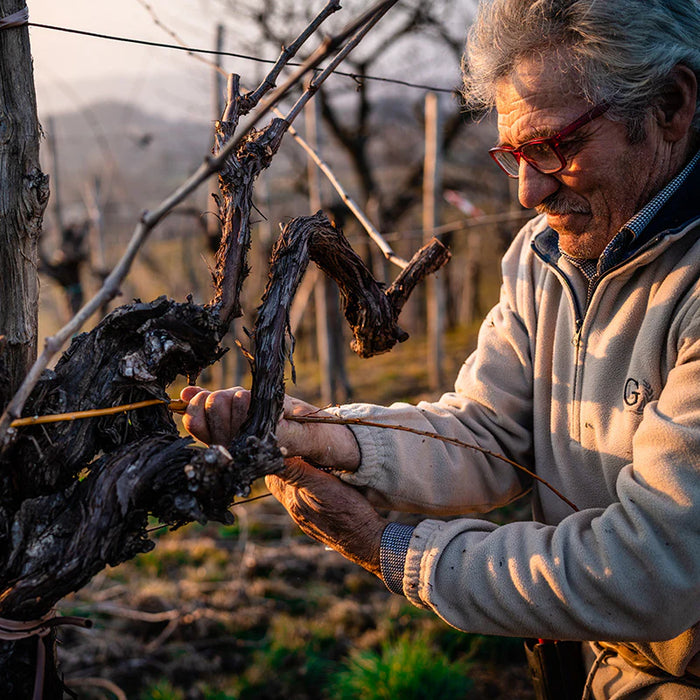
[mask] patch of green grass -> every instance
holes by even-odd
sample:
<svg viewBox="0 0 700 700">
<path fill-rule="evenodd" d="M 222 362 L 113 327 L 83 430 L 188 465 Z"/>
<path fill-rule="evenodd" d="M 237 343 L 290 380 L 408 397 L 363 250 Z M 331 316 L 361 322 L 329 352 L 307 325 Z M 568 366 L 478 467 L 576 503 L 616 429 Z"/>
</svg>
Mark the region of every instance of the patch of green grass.
<svg viewBox="0 0 700 700">
<path fill-rule="evenodd" d="M 307 698 L 320 697 L 320 690 L 327 685 L 336 666 L 346 649 L 345 643 L 337 639 L 331 627 L 322 620 L 308 619 L 304 621 L 286 614 L 279 614 L 271 620 L 268 638 L 264 646 L 255 652 L 252 662 L 244 674 L 237 680 L 237 696 L 238 700 L 260 700 L 268 698 Z"/>
<path fill-rule="evenodd" d="M 454 700 L 465 696 L 471 684 L 468 677 L 469 665 L 465 660 L 448 661 L 434 645 L 429 635 L 411 635 L 405 634 L 394 641 L 385 640 L 377 650 L 353 651 L 344 664 L 344 668 L 335 675 L 330 685 L 328 697 L 334 700 L 392 700 L 397 697 L 406 700 Z"/>
<path fill-rule="evenodd" d="M 134 560 L 134 566 L 145 574 L 151 576 L 181 578 L 184 574 L 189 572 L 195 580 L 222 580 L 225 576 L 230 557 L 228 552 L 218 546 L 216 541 L 210 538 L 203 537 L 197 538 L 182 538 L 175 537 L 161 540 L 160 545 L 150 552 L 138 555 Z"/>
<path fill-rule="evenodd" d="M 495 665 L 502 665 L 516 663 L 524 661 L 523 640 L 519 638 L 473 634 L 469 634 L 445 625 L 435 626 L 435 643 L 451 658 L 462 657 L 471 661 Z"/>
<path fill-rule="evenodd" d="M 239 523 L 237 519 L 232 525 L 225 525 L 217 524 L 216 533 L 217 537 L 221 540 L 231 540 L 238 541 L 241 532 Z"/>
<path fill-rule="evenodd" d="M 185 696 L 183 692 L 175 687 L 167 681 L 161 681 L 147 688 L 140 696 L 140 700 L 185 700 Z"/>
<path fill-rule="evenodd" d="M 203 694 L 204 700 L 238 700 L 237 696 L 226 691 L 222 690 L 216 690 L 204 687 Z"/>
<path fill-rule="evenodd" d="M 165 553 L 156 549 L 149 552 L 138 555 L 134 560 L 134 566 L 148 576 L 162 576 L 174 573 L 173 569 L 179 569 L 187 563 L 187 554 L 181 550 L 175 550 Z"/>
</svg>

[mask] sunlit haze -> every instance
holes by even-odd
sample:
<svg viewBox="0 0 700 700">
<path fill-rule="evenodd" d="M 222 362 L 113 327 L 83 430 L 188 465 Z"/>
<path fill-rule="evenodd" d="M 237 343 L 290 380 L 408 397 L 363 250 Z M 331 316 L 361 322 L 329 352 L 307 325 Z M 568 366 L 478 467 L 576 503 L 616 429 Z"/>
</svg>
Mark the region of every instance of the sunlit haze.
<svg viewBox="0 0 700 700">
<path fill-rule="evenodd" d="M 67 33 L 41 27 L 30 27 L 39 112 L 43 115 L 76 109 L 97 100 L 135 101 L 148 111 L 161 111 L 176 116 L 197 116 L 204 107 L 208 114 L 211 100 L 212 69 L 181 51 L 112 41 Z M 138 0 L 114 2 L 88 0 L 29 0 L 30 22 L 164 43 L 176 43 Z M 214 47 L 216 22 L 225 18 L 218 18 L 209 0 L 149 0 L 148 4 L 160 21 L 191 46 L 208 49 Z"/>
</svg>

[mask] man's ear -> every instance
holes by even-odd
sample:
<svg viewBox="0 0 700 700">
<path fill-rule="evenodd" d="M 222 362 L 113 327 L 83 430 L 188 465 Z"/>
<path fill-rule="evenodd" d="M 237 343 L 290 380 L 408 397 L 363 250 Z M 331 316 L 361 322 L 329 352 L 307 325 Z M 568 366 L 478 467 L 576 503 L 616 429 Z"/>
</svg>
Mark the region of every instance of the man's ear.
<svg viewBox="0 0 700 700">
<path fill-rule="evenodd" d="M 698 88 L 697 78 L 690 68 L 682 64 L 677 64 L 670 73 L 667 79 L 666 84 L 661 92 L 655 114 L 658 124 L 668 141 L 675 142 L 680 140 L 688 134 L 695 114 Z"/>
</svg>

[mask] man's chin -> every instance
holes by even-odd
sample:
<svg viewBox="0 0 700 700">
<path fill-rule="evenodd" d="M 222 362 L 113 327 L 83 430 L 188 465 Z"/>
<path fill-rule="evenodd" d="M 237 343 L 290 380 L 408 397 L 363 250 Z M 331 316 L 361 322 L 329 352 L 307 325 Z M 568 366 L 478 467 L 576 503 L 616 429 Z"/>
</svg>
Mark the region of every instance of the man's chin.
<svg viewBox="0 0 700 700">
<path fill-rule="evenodd" d="M 589 231 L 590 215 L 581 213 L 561 214 L 546 213 L 547 222 L 550 227 L 559 234 L 559 248 L 568 255 L 579 258 L 597 258 L 602 251 L 599 236 Z"/>
<path fill-rule="evenodd" d="M 562 232 L 558 231 L 559 237 L 559 247 L 561 251 L 574 258 L 585 259 L 597 259 L 601 254 L 607 244 L 608 240 L 603 241 L 598 237 L 586 232 L 579 234 L 564 231 Z"/>
</svg>

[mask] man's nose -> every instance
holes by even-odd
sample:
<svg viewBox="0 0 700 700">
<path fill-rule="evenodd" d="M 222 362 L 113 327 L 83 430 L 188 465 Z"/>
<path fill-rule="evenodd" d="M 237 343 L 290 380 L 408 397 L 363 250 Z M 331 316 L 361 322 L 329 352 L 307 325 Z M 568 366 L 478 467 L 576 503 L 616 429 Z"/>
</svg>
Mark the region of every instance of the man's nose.
<svg viewBox="0 0 700 700">
<path fill-rule="evenodd" d="M 519 164 L 518 197 L 522 206 L 529 209 L 534 208 L 550 195 L 554 193 L 559 187 L 560 183 L 555 177 L 541 173 L 523 159 L 521 159 Z"/>
</svg>

